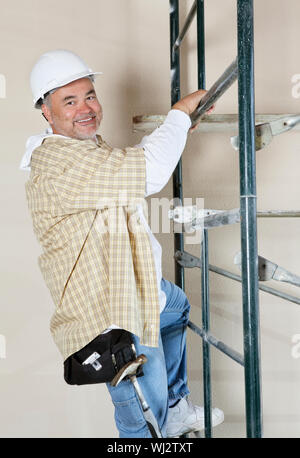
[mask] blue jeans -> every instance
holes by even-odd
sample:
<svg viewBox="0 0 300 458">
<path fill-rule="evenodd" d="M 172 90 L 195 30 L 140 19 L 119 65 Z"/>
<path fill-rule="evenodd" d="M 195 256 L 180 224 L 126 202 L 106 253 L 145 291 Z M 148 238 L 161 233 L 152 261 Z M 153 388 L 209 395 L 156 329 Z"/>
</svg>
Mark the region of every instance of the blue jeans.
<svg viewBox="0 0 300 458">
<path fill-rule="evenodd" d="M 144 376 L 137 378 L 145 398 L 157 420 L 161 429 L 164 438 L 165 432 L 169 402 L 184 397 L 189 394 L 187 383 L 186 352 L 186 328 L 188 320 L 190 305 L 184 292 L 174 284 L 162 278 L 161 286 L 166 295 L 166 306 L 160 316 L 160 330 L 159 347 L 149 347 L 141 345 L 137 336 L 133 336 L 138 355 L 144 353 L 149 361 L 143 366 Z M 143 438 L 151 436 L 145 421 L 141 407 L 133 386 L 129 380 L 124 380 L 116 387 L 107 384 L 115 409 L 115 420 L 121 438 Z"/>
</svg>

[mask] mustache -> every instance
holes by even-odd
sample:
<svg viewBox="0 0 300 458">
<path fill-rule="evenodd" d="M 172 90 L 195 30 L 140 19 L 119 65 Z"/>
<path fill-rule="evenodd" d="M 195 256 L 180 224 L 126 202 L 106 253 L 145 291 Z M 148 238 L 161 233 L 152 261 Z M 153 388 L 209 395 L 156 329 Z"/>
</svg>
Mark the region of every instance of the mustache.
<svg viewBox="0 0 300 458">
<path fill-rule="evenodd" d="M 88 118 L 95 118 L 96 116 L 96 114 L 94 113 L 89 113 L 81 117 L 74 120 L 74 122 L 80 121 Z"/>
</svg>

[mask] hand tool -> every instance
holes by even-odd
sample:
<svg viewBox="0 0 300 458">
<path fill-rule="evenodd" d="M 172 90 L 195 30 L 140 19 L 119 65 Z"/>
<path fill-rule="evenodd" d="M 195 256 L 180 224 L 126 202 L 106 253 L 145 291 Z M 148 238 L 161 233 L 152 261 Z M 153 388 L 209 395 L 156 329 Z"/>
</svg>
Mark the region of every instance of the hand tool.
<svg viewBox="0 0 300 458">
<path fill-rule="evenodd" d="M 135 360 L 131 361 L 124 366 L 116 375 L 111 382 L 111 386 L 117 386 L 120 382 L 126 378 L 129 378 L 133 385 L 138 398 L 141 404 L 142 409 L 145 420 L 152 436 L 156 438 L 161 438 L 162 436 L 159 426 L 156 419 L 147 402 L 143 394 L 139 384 L 136 376 L 138 368 L 143 364 L 147 362 L 147 357 L 141 353 Z"/>
</svg>

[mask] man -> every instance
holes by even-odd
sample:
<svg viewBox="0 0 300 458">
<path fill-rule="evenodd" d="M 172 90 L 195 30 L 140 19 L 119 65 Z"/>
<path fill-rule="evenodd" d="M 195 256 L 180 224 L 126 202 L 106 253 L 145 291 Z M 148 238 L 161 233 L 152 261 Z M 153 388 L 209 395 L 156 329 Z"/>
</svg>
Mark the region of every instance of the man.
<svg viewBox="0 0 300 458">
<path fill-rule="evenodd" d="M 129 335 L 137 354 L 145 354 L 148 360 L 143 369 L 144 375 L 139 378 L 142 391 L 159 424 L 164 437 L 172 437 L 204 428 L 204 408 L 193 406 L 188 397 L 186 365 L 186 330 L 190 305 L 182 290 L 161 276 L 161 247 L 151 232 L 145 217 L 144 198 L 161 190 L 169 180 L 185 146 L 187 134 L 191 126 L 190 115 L 198 104 L 205 91 L 198 91 L 184 98 L 174 105 L 163 124 L 134 148 L 120 149 L 109 147 L 97 133 L 103 114 L 93 84 L 95 73 L 75 54 L 65 50 L 56 50 L 44 54 L 36 63 L 30 76 L 35 108 L 40 108 L 51 127 L 43 134 L 29 138 L 21 167 L 32 171 L 26 186 L 27 197 L 36 235 L 43 248 L 39 264 L 56 306 L 51 322 L 51 332 L 64 360 L 66 382 L 80 384 L 106 381 L 115 409 L 115 420 L 121 437 L 151 437 L 133 387 L 129 380 L 124 380 L 116 387 L 111 386 L 108 379 L 96 378 L 109 367 L 102 361 L 102 350 L 97 353 L 97 345 L 115 339 L 114 344 L 122 347 L 120 354 L 125 357 L 126 340 Z M 223 412 L 213 408 L 212 421 L 215 426 L 223 421 Z M 91 354 L 96 356 L 92 363 L 89 358 Z M 110 364 L 112 351 L 108 351 Z"/>
</svg>

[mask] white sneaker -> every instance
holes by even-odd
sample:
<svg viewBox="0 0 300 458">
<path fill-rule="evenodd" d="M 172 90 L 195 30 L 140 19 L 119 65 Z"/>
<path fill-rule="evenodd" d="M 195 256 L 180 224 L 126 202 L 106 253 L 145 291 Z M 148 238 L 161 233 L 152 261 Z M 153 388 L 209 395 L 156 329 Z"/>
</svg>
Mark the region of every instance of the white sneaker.
<svg viewBox="0 0 300 458">
<path fill-rule="evenodd" d="M 194 406 L 188 398 L 182 398 L 176 405 L 168 410 L 167 429 L 167 437 L 174 437 L 191 432 L 203 430 L 205 426 L 204 423 L 204 407 Z M 212 411 L 212 425 L 213 427 L 218 425 L 224 421 L 224 412 L 217 408 L 213 408 Z"/>
</svg>

